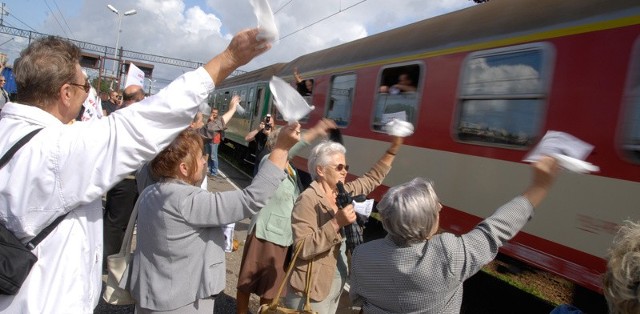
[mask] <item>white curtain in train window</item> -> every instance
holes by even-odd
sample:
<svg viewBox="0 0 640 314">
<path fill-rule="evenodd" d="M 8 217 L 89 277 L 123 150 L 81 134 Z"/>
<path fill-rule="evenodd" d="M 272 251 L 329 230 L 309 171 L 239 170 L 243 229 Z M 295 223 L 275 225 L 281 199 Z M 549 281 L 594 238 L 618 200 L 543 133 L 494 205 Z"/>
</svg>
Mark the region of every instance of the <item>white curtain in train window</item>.
<svg viewBox="0 0 640 314">
<path fill-rule="evenodd" d="M 543 49 L 532 49 L 522 51 L 501 53 L 470 58 L 465 65 L 463 81 L 461 88 L 461 106 L 457 132 L 459 139 L 517 146 L 531 146 L 539 134 L 543 110 L 543 102 L 546 96 L 543 68 Z"/>
</svg>

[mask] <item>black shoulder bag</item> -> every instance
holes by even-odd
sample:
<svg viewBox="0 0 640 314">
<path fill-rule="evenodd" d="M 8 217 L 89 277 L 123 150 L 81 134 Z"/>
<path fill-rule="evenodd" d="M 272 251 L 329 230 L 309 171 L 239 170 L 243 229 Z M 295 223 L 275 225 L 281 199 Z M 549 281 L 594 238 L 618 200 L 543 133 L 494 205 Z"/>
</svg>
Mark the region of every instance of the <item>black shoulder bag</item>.
<svg viewBox="0 0 640 314">
<path fill-rule="evenodd" d="M 34 264 L 36 263 L 37 258 L 31 251 L 63 220 L 66 215 L 59 217 L 52 223 L 43 230 L 24 246 L 17 237 L 2 224 L 0 222 L 0 294 L 5 295 L 15 295 L 19 290 Z M 4 156 L 0 160 L 0 169 L 4 167 L 17 151 L 42 129 L 37 129 L 26 135 L 10 148 Z"/>
</svg>

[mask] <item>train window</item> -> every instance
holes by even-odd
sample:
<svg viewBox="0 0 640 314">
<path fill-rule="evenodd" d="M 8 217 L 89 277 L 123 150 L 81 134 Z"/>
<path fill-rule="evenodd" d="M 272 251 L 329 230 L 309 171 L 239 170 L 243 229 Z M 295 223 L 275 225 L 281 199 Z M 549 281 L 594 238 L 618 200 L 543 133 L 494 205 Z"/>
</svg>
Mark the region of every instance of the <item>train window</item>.
<svg viewBox="0 0 640 314">
<path fill-rule="evenodd" d="M 622 142 L 624 154 L 636 162 L 640 164 L 640 39 L 638 39 L 633 50 L 632 63 L 629 73 L 625 99 L 626 105 L 624 117 L 623 140 Z"/>
<path fill-rule="evenodd" d="M 338 127 L 346 127 L 350 120 L 355 88 L 356 78 L 356 74 L 347 74 L 345 75 L 339 75 L 332 78 L 330 93 L 330 97 L 328 97 L 325 116 L 326 117 L 335 121 Z"/>
<path fill-rule="evenodd" d="M 419 104 L 419 91 L 421 72 L 421 66 L 417 64 L 411 64 L 409 65 L 397 66 L 385 68 L 382 72 L 381 76 L 374 108 L 372 128 L 377 131 L 382 131 L 382 126 L 395 118 L 401 120 L 410 122 L 415 125 L 417 117 L 417 111 Z"/>
<path fill-rule="evenodd" d="M 529 147 L 538 139 L 543 120 L 544 106 L 548 91 L 552 53 L 551 48 L 544 44 L 530 44 L 519 46 L 473 53 L 465 60 L 459 90 L 459 103 L 457 124 L 454 133 L 459 140 L 478 143 L 516 147 Z"/>
</svg>

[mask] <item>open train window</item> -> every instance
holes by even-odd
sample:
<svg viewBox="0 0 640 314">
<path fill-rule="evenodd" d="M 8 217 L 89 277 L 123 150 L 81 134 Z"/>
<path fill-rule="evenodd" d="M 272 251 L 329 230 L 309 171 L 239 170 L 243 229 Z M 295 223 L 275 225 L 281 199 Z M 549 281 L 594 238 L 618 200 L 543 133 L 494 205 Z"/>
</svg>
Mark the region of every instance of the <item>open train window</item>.
<svg viewBox="0 0 640 314">
<path fill-rule="evenodd" d="M 477 52 L 470 54 L 463 63 L 458 99 L 457 121 L 453 134 L 461 141 L 518 148 L 530 147 L 539 138 L 542 125 L 546 100 L 550 83 L 553 54 L 552 48 L 546 44 L 537 43 Z"/>
<path fill-rule="evenodd" d="M 416 123 L 420 92 L 420 81 L 422 69 L 421 65 L 417 64 L 409 64 L 407 65 L 397 65 L 383 69 L 380 78 L 378 86 L 378 92 L 375 101 L 372 126 L 373 130 L 378 131 L 382 131 L 382 127 L 387 123 L 393 119 L 397 119 L 410 122 L 415 125 Z"/>
<path fill-rule="evenodd" d="M 636 42 L 633 52 L 630 70 L 628 76 L 625 98 L 626 104 L 624 114 L 622 148 L 626 156 L 636 163 L 640 163 L 640 37 Z"/>
<path fill-rule="evenodd" d="M 334 120 L 338 127 L 346 127 L 349 123 L 351 115 L 353 100 L 355 95 L 356 75 L 354 74 L 345 74 L 332 77 L 329 98 L 328 96 L 325 117 Z"/>
</svg>

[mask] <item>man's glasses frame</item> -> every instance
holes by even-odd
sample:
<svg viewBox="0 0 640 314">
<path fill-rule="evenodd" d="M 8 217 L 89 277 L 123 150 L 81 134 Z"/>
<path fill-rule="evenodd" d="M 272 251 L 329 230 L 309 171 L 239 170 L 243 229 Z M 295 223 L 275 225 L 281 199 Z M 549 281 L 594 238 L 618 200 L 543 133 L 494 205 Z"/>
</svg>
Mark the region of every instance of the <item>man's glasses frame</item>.
<svg viewBox="0 0 640 314">
<path fill-rule="evenodd" d="M 85 92 L 85 93 L 89 93 L 91 86 L 88 80 L 87 82 L 86 80 L 85 84 L 69 83 L 67 84 L 75 86 L 82 88 Z"/>
</svg>

